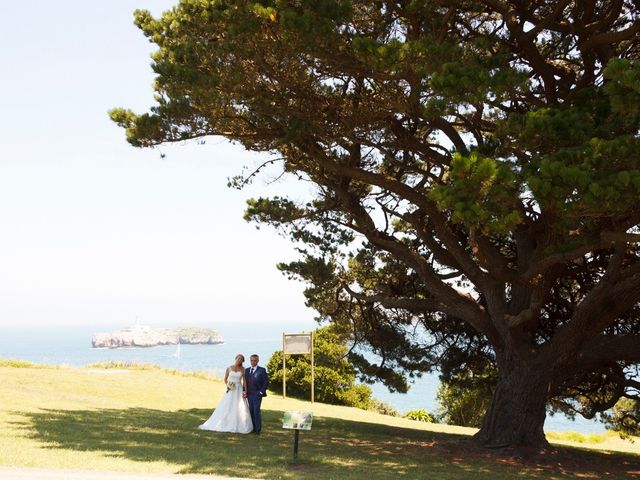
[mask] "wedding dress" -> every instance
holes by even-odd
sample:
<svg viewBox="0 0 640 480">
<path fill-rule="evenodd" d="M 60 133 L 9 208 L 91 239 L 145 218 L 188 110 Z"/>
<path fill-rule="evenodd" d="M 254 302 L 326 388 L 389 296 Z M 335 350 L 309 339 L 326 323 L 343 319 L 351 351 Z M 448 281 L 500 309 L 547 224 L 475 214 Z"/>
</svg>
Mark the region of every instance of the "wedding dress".
<svg viewBox="0 0 640 480">
<path fill-rule="evenodd" d="M 244 434 L 252 432 L 253 427 L 247 399 L 242 397 L 242 387 L 241 378 L 244 372 L 239 372 L 229 371 L 228 378 L 228 383 L 233 383 L 235 386 L 225 393 L 217 407 L 207 421 L 198 427 L 200 429 L 221 432 L 243 433 Z"/>
</svg>

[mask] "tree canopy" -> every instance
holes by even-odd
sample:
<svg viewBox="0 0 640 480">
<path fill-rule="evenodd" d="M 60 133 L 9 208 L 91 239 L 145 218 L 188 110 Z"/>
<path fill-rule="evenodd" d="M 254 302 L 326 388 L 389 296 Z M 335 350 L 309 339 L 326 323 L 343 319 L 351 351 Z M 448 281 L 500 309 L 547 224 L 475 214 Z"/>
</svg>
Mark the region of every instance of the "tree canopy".
<svg viewBox="0 0 640 480">
<path fill-rule="evenodd" d="M 352 358 L 363 376 L 380 378 L 394 389 L 406 389 L 402 376 L 439 368 L 445 378 L 463 378 L 463 371 L 495 371 L 492 401 L 476 439 L 487 446 L 543 446 L 545 409 L 550 406 L 592 417 L 624 398 L 638 399 L 640 351 L 640 265 L 637 197 L 640 192 L 640 20 L 636 3 L 629 0 L 568 1 L 450 0 L 398 1 L 366 0 L 184 0 L 157 19 L 144 10 L 135 12 L 135 22 L 158 49 L 153 56 L 157 104 L 146 114 L 115 108 L 110 117 L 125 129 L 130 144 L 141 147 L 217 135 L 239 142 L 251 151 L 269 152 L 287 174 L 315 185 L 315 198 L 303 204 L 281 197 L 250 200 L 246 218 L 280 228 L 298 243 L 301 259 L 281 267 L 285 272 L 308 283 L 307 301 L 323 318 L 349 327 L 353 338 L 380 356 L 377 365 L 357 357 Z"/>
</svg>

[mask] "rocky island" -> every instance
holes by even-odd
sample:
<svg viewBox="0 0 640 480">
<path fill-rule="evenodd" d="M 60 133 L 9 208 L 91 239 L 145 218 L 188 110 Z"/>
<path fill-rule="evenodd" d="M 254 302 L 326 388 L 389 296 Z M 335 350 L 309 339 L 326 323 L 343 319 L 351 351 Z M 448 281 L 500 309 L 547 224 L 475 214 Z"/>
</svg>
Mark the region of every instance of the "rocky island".
<svg viewBox="0 0 640 480">
<path fill-rule="evenodd" d="M 92 347 L 99 348 L 151 347 L 161 345 L 192 344 L 219 344 L 224 343 L 224 340 L 217 331 L 210 329 L 191 327 L 182 327 L 173 329 L 161 328 L 154 328 L 147 326 L 136 325 L 132 327 L 127 327 L 111 333 L 97 333 L 92 336 Z"/>
</svg>

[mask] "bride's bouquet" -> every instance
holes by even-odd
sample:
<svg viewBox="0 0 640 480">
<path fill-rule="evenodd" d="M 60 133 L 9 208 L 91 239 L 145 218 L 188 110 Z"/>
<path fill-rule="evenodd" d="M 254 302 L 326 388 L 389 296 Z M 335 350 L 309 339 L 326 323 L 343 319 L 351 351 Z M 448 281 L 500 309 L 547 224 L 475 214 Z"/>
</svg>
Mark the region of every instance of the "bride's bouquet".
<svg viewBox="0 0 640 480">
<path fill-rule="evenodd" d="M 236 383 L 233 381 L 228 381 L 227 383 L 227 387 L 226 391 L 227 393 L 233 390 L 235 390 L 236 386 Z"/>
</svg>

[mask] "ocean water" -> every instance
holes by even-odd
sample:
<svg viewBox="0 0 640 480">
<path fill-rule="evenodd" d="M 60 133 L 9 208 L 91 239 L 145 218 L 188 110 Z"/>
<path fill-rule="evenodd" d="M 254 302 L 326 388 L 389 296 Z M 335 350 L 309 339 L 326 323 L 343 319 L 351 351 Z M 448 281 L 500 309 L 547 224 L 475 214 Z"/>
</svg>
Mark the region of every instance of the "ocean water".
<svg viewBox="0 0 640 480">
<path fill-rule="evenodd" d="M 237 354 L 242 353 L 247 357 L 254 353 L 259 355 L 263 366 L 267 363 L 273 352 L 282 348 L 282 331 L 298 331 L 295 327 L 279 326 L 275 329 L 271 326 L 262 324 L 248 325 L 222 325 L 215 327 L 225 339 L 225 343 L 217 345 L 201 345 L 161 346 L 146 348 L 96 349 L 91 347 L 91 338 L 94 333 L 112 331 L 125 326 L 31 327 L 0 327 L 0 358 L 10 358 L 40 363 L 74 366 L 83 366 L 98 362 L 112 361 L 156 364 L 166 368 L 188 371 L 205 371 L 218 376 L 222 376 Z M 371 386 L 374 396 L 391 405 L 400 412 L 416 409 L 425 409 L 432 412 L 437 410 L 436 394 L 438 386 L 438 374 L 428 374 L 414 381 L 408 393 L 390 393 L 383 385 L 377 384 Z M 577 418 L 574 422 L 563 415 L 547 416 L 545 431 L 575 431 L 583 433 L 597 433 L 605 430 L 603 425 L 596 421 Z"/>
</svg>

